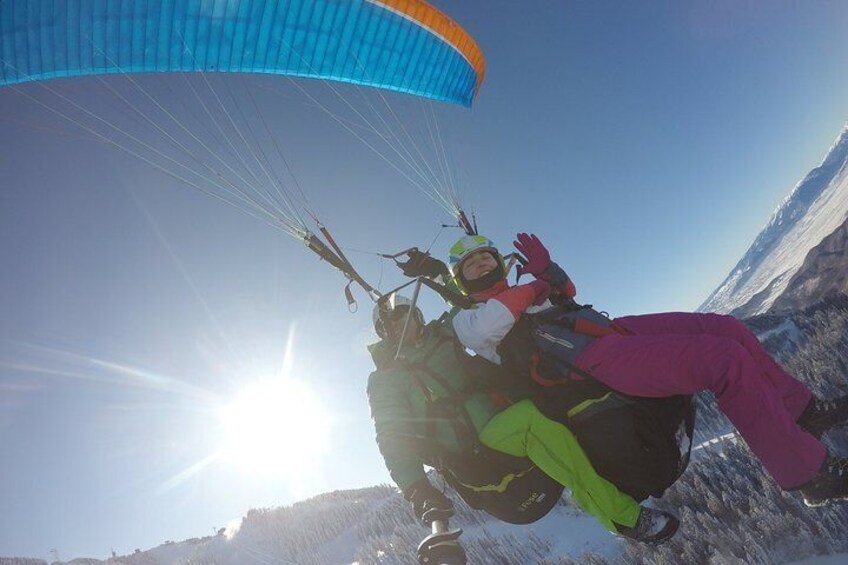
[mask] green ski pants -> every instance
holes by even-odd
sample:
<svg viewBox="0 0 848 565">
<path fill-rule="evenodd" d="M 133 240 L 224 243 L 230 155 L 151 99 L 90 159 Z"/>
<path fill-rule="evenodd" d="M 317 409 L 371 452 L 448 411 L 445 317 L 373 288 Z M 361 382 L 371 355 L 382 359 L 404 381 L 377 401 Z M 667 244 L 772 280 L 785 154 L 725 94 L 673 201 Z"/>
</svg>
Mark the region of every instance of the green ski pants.
<svg viewBox="0 0 848 565">
<path fill-rule="evenodd" d="M 494 416 L 480 432 L 479 439 L 485 445 L 495 450 L 515 456 L 527 457 L 545 473 L 572 491 L 573 499 L 586 511 L 593 515 L 610 531 L 616 532 L 614 523 L 627 527 L 635 525 L 641 511 L 640 505 L 631 497 L 621 492 L 611 483 L 596 473 L 576 438 L 567 427 L 544 416 L 530 400 L 522 400 Z"/>
</svg>

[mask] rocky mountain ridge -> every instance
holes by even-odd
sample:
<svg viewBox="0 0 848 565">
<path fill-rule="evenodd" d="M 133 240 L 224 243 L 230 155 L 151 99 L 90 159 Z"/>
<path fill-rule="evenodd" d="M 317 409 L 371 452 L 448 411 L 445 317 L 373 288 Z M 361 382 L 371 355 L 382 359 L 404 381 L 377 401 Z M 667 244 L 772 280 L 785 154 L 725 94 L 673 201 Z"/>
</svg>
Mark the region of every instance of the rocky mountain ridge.
<svg viewBox="0 0 848 565">
<path fill-rule="evenodd" d="M 805 261 L 809 253 L 843 225 L 848 217 L 848 124 L 846 124 L 831 147 L 822 163 L 811 171 L 801 180 L 778 208 L 743 257 L 723 282 L 697 310 L 729 313 L 744 318 L 768 312 L 790 286 L 796 274 L 805 269 Z"/>
</svg>

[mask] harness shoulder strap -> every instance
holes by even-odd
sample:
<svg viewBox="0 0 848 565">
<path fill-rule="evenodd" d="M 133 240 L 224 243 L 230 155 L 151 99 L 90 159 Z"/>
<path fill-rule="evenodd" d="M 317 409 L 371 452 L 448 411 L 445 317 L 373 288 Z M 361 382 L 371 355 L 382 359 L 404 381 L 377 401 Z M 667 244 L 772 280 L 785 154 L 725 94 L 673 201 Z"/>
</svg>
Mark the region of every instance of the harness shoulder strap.
<svg viewBox="0 0 848 565">
<path fill-rule="evenodd" d="M 465 406 L 466 401 L 474 391 L 459 391 L 448 382 L 445 378 L 430 367 L 427 362 L 436 351 L 448 342 L 455 342 L 452 338 L 446 335 L 442 335 L 426 355 L 414 363 L 409 363 L 408 367 L 414 381 L 424 394 L 427 404 L 428 436 L 432 438 L 435 434 L 435 416 L 442 416 L 449 421 L 459 444 L 477 451 L 480 443 L 477 437 L 476 430 Z M 437 398 L 421 377 L 422 373 L 440 386 L 445 392 L 445 397 Z M 465 370 L 465 366 L 460 366 L 459 370 Z"/>
</svg>

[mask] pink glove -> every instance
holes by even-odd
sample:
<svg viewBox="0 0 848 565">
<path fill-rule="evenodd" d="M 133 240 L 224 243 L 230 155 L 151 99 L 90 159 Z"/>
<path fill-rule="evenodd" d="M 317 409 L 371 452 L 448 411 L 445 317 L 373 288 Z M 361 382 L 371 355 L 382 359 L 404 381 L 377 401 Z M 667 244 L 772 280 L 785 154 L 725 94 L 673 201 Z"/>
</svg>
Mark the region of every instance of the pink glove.
<svg viewBox="0 0 848 565">
<path fill-rule="evenodd" d="M 547 271 L 551 263 L 550 255 L 548 251 L 536 236 L 532 234 L 518 233 L 517 240 L 513 242 L 515 247 L 527 260 L 527 264 L 517 268 L 517 273 L 518 277 L 528 273 L 541 280 L 547 280 Z"/>
<path fill-rule="evenodd" d="M 549 298 L 551 291 L 550 284 L 544 280 L 538 279 L 526 285 L 526 286 L 533 289 L 535 296 L 533 303 L 534 306 L 540 306 Z"/>
</svg>

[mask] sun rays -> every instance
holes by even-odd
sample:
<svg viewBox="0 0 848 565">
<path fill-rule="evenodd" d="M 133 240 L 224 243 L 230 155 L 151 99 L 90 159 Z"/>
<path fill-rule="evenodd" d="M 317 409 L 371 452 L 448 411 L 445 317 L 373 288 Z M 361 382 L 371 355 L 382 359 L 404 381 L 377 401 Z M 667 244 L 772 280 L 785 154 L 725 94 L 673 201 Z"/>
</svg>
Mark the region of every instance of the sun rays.
<svg viewBox="0 0 848 565">
<path fill-rule="evenodd" d="M 153 372 L 149 370 L 121 363 L 34 344 L 8 340 L 0 340 L 3 350 L 0 359 L 0 367 L 11 372 L 40 375 L 46 377 L 55 377 L 125 387 L 145 389 L 178 395 L 208 403 L 216 398 L 214 394 L 202 388 L 189 384 L 182 380 Z"/>
<path fill-rule="evenodd" d="M 209 369 L 215 376 L 214 383 L 206 387 L 139 366 L 20 341 L 0 340 L 0 369 L 8 378 L 0 383 L 0 388 L 20 399 L 37 395 L 71 382 L 100 391 L 111 388 L 107 403 L 100 405 L 92 418 L 100 418 L 99 425 L 128 431 L 112 452 L 129 461 L 134 460 L 150 467 L 147 480 L 155 483 L 152 489 L 158 496 L 173 491 L 212 467 L 237 471 L 243 480 L 283 486 L 292 492 L 304 490 L 304 485 L 320 480 L 319 462 L 328 445 L 329 418 L 322 404 L 305 382 L 294 378 L 294 324 L 290 324 L 282 356 L 273 365 L 279 367 L 272 376 L 258 375 L 256 367 L 240 367 L 228 364 L 227 374 L 221 374 L 222 366 Z M 146 427 L 146 422 L 155 422 L 153 436 L 146 442 L 135 442 Z M 158 451 L 170 441 L 178 442 L 182 447 L 168 453 Z M 170 465 L 161 464 L 171 456 Z"/>
</svg>

